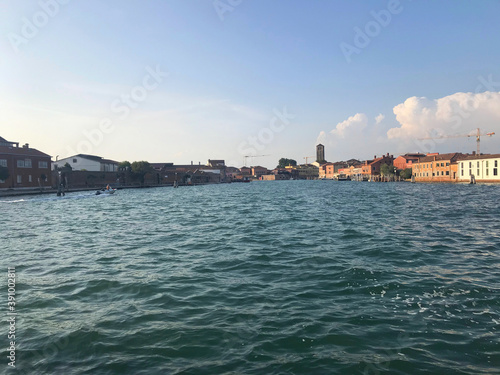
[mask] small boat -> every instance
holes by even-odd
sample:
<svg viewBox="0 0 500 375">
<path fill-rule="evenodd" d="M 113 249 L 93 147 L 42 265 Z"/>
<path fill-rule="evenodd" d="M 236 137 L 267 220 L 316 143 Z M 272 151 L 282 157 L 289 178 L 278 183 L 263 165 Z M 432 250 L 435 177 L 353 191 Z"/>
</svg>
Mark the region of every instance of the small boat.
<svg viewBox="0 0 500 375">
<path fill-rule="evenodd" d="M 103 189 L 96 191 L 95 195 L 110 195 L 115 193 L 116 189 L 111 188 L 107 189 L 103 188 Z"/>
</svg>

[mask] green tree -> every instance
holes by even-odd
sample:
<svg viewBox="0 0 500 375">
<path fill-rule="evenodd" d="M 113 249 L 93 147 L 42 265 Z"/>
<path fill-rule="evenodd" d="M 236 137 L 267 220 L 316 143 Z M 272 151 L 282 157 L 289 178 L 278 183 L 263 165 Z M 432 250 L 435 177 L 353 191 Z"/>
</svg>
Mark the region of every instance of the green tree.
<svg viewBox="0 0 500 375">
<path fill-rule="evenodd" d="M 123 161 L 118 164 L 118 169 L 121 171 L 126 171 L 128 167 L 129 168 L 131 167 L 131 163 L 127 161 Z"/>
<path fill-rule="evenodd" d="M 400 177 L 404 179 L 410 179 L 412 175 L 412 168 L 407 168 L 400 172 Z"/>
<path fill-rule="evenodd" d="M 284 168 L 287 166 L 296 166 L 297 164 L 297 162 L 295 160 L 286 158 L 281 158 L 280 160 L 279 158 L 279 163 L 277 167 L 278 168 Z"/>
<path fill-rule="evenodd" d="M 8 168 L 3 166 L 0 166 L 0 180 L 7 180 L 7 179 L 10 175 Z"/>
<path fill-rule="evenodd" d="M 145 175 L 154 172 L 154 170 L 150 163 L 146 161 L 136 161 L 131 164 L 131 169 L 132 177 L 135 179 L 140 181 L 143 186 L 144 183 Z"/>
<path fill-rule="evenodd" d="M 386 176 L 390 176 L 394 175 L 394 168 L 392 165 L 382 164 L 380 170 L 381 175 Z"/>
<path fill-rule="evenodd" d="M 72 171 L 72 167 L 71 166 L 67 161 L 61 169 L 64 169 Z"/>
</svg>

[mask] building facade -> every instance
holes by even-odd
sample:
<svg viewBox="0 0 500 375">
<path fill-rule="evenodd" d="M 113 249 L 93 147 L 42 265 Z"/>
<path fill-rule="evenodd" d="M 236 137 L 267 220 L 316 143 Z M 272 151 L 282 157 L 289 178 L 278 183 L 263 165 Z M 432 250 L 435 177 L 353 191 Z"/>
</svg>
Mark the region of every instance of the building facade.
<svg viewBox="0 0 500 375">
<path fill-rule="evenodd" d="M 473 179 L 477 182 L 500 182 L 500 176 L 499 172 L 500 168 L 500 154 L 489 154 L 485 155 L 471 155 L 466 157 L 458 162 L 458 182 L 469 182 Z"/>
<path fill-rule="evenodd" d="M 97 156 L 84 154 L 80 154 L 62 159 L 57 160 L 53 165 L 54 170 L 63 167 L 67 164 L 71 165 L 72 170 L 77 171 L 108 172 L 114 172 L 118 171 L 118 162 Z"/>
<path fill-rule="evenodd" d="M 416 163 L 413 164 L 412 172 L 415 182 L 454 182 L 458 181 L 458 175 L 457 171 L 458 169 L 457 162 L 462 159 L 466 158 L 468 156 L 460 153 L 449 153 L 445 154 L 435 154 L 426 156 L 422 158 Z"/>
<path fill-rule="evenodd" d="M 364 178 L 375 179 L 380 176 L 381 166 L 384 164 L 392 167 L 394 159 L 393 156 L 387 153 L 386 155 L 379 157 L 375 155 L 373 160 L 369 160 L 365 161 L 361 168 L 362 170 L 362 174 Z"/>
<path fill-rule="evenodd" d="M 413 167 L 413 163 L 417 162 L 422 158 L 426 156 L 425 154 L 420 154 L 418 153 L 414 154 L 410 154 L 406 153 L 408 154 L 398 156 L 393 162 L 394 168 L 395 166 L 398 170 L 402 170 L 406 169 L 411 168 Z"/>
<path fill-rule="evenodd" d="M 9 142 L 0 136 L 0 167 L 5 168 L 8 172 L 8 177 L 0 181 L 0 188 L 25 188 L 48 187 L 52 186 L 51 165 L 51 157 L 44 153 L 33 148 L 30 148 L 28 144 L 20 147 L 18 142 Z"/>
</svg>

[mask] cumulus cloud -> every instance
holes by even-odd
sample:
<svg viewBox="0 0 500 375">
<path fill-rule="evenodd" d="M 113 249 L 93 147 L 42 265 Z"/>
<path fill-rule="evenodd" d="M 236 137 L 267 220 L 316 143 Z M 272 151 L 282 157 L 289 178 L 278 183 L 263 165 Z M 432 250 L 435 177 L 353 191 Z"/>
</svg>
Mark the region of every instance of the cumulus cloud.
<svg viewBox="0 0 500 375">
<path fill-rule="evenodd" d="M 380 113 L 380 114 L 375 117 L 375 121 L 376 125 L 380 124 L 384 119 L 385 117 L 384 115 Z"/>
<path fill-rule="evenodd" d="M 340 122 L 330 131 L 321 131 L 317 138 L 317 143 L 321 143 L 327 146 L 326 151 L 328 160 L 338 160 L 363 157 L 366 152 L 382 152 L 386 147 L 379 142 L 387 139 L 384 131 L 381 133 L 378 124 L 384 117 L 382 114 L 378 115 L 375 120 L 370 121 L 365 113 L 358 113 L 349 117 L 345 120 Z M 378 149 L 380 151 L 372 151 Z"/>
<path fill-rule="evenodd" d="M 500 118 L 500 92 L 466 93 L 459 92 L 442 98 L 431 100 L 424 97 L 411 97 L 394 107 L 393 111 L 400 126 L 390 129 L 387 133 L 388 139 L 396 139 L 444 136 L 442 135 L 468 134 L 476 128 L 480 128 L 491 131 L 499 128 Z"/>
<path fill-rule="evenodd" d="M 359 132 L 364 129 L 367 125 L 368 121 L 367 116 L 363 113 L 358 113 L 350 117 L 346 120 L 337 124 L 335 129 L 331 130 L 330 133 L 335 136 L 337 136 L 341 138 L 345 138 L 352 133 Z"/>
</svg>

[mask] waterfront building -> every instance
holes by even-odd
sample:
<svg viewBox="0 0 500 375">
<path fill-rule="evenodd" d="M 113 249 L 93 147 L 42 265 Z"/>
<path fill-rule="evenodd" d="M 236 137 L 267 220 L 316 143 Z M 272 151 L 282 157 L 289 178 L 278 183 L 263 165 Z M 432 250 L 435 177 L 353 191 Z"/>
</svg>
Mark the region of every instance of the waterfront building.
<svg viewBox="0 0 500 375">
<path fill-rule="evenodd" d="M 466 158 L 469 155 L 460 153 L 452 153 L 440 154 L 436 153 L 423 157 L 417 162 L 413 164 L 412 172 L 416 182 L 456 182 L 458 179 L 458 175 L 457 171 L 458 167 L 457 162 L 462 159 Z"/>
<path fill-rule="evenodd" d="M 289 170 L 293 179 L 308 179 L 306 180 L 314 179 L 318 179 L 319 175 L 319 168 L 311 164 L 302 164 L 304 165 L 291 166 L 287 166 L 286 169 Z"/>
<path fill-rule="evenodd" d="M 53 165 L 53 169 L 56 170 L 65 166 L 67 162 L 73 171 L 80 171 L 103 172 L 118 172 L 118 162 L 109 159 L 105 159 L 99 156 L 83 154 L 78 154 L 73 156 L 62 159 L 56 160 Z"/>
<path fill-rule="evenodd" d="M 499 171 L 500 165 L 500 154 L 484 154 L 478 155 L 472 154 L 458 161 L 458 182 L 470 182 L 472 178 L 477 182 L 500 182 L 500 175 Z"/>
<path fill-rule="evenodd" d="M 318 175 L 319 173 L 318 178 L 323 179 L 333 179 L 334 171 L 334 163 L 329 163 L 331 162 L 323 164 L 322 164 L 319 166 Z"/>
<path fill-rule="evenodd" d="M 44 153 L 34 148 L 30 148 L 28 143 L 19 148 L 19 142 L 9 142 L 0 136 L 0 166 L 8 169 L 9 176 L 5 179 L 0 181 L 0 188 L 33 188 L 38 187 L 51 186 L 52 182 L 51 171 L 51 156 Z"/>
<path fill-rule="evenodd" d="M 422 158 L 426 156 L 425 154 L 415 153 L 406 153 L 408 154 L 401 155 L 396 158 L 393 162 L 394 168 L 395 166 L 398 170 L 402 170 L 406 169 L 411 168 L 413 167 L 413 163 L 417 162 Z"/>
<path fill-rule="evenodd" d="M 251 175 L 255 178 L 259 178 L 263 175 L 265 175 L 269 173 L 268 169 L 264 167 L 260 166 L 252 166 L 251 169 Z"/>
<path fill-rule="evenodd" d="M 380 175 L 381 167 L 384 164 L 391 166 L 393 165 L 394 157 L 388 153 L 380 157 L 378 157 L 375 155 L 373 160 L 366 160 L 362 166 L 362 174 L 364 179 L 379 179 Z"/>
<path fill-rule="evenodd" d="M 201 165 L 201 161 L 197 164 L 192 163 L 185 165 L 176 165 L 173 163 L 150 163 L 159 174 L 158 181 L 159 184 L 174 184 L 174 182 L 181 184 L 213 183 L 225 182 L 227 178 L 226 175 L 226 168 L 224 160 L 209 160 L 206 165 Z"/>
</svg>

